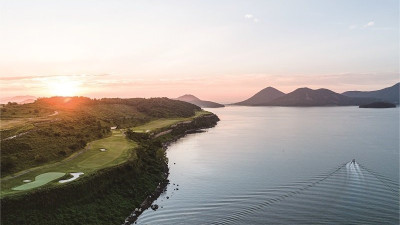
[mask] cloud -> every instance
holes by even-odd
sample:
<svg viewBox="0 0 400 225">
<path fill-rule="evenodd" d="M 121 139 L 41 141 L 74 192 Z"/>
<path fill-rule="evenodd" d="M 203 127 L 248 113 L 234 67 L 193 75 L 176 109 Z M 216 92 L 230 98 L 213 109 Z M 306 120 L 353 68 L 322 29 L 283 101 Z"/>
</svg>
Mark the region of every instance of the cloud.
<svg viewBox="0 0 400 225">
<path fill-rule="evenodd" d="M 369 27 L 371 27 L 375 25 L 375 22 L 373 21 L 372 21 L 368 22 L 368 23 L 364 25 L 364 28 Z"/>
<path fill-rule="evenodd" d="M 258 23 L 259 21 L 260 20 L 253 15 L 251 14 L 247 14 L 243 17 L 247 20 L 251 20 L 255 23 Z"/>
<path fill-rule="evenodd" d="M 361 29 L 365 28 L 372 27 L 376 24 L 375 23 L 374 21 L 369 21 L 369 22 L 362 26 L 355 24 L 350 25 L 348 28 L 351 30 L 357 29 Z"/>
<path fill-rule="evenodd" d="M 352 30 L 357 28 L 357 25 L 350 25 L 349 28 L 350 29 Z"/>
</svg>

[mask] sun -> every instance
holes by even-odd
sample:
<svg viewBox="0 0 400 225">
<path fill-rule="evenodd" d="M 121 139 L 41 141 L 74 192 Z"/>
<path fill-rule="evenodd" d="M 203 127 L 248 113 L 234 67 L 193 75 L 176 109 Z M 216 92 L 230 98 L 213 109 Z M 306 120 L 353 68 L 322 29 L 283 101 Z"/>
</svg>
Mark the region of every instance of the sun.
<svg viewBox="0 0 400 225">
<path fill-rule="evenodd" d="M 79 82 L 72 80 L 68 78 L 58 78 L 60 79 L 53 80 L 48 82 L 48 86 L 50 94 L 53 96 L 62 96 L 67 97 L 75 96 L 78 94 L 79 90 Z"/>
</svg>

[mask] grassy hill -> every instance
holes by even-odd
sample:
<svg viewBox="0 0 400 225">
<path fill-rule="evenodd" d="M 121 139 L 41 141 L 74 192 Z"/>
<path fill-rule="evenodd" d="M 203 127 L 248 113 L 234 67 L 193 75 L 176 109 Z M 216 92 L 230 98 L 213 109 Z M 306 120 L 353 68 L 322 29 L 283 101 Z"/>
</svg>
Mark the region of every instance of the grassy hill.
<svg viewBox="0 0 400 225">
<path fill-rule="evenodd" d="M 19 171 L 53 162 L 59 161 L 68 157 L 74 153 L 85 148 L 88 142 L 106 137 L 111 136 L 110 127 L 115 126 L 119 128 L 134 127 L 155 119 L 168 118 L 189 117 L 194 116 L 196 111 L 202 110 L 198 107 L 188 103 L 163 98 L 143 99 L 139 98 L 131 99 L 91 99 L 83 97 L 66 98 L 62 97 L 55 97 L 51 98 L 42 98 L 33 103 L 24 105 L 12 104 L 4 105 L 1 110 L 1 176 L 3 177 Z"/>
<path fill-rule="evenodd" d="M 6 120 L 22 120 L 15 123 L 11 123 L 1 132 L 18 133 L 15 138 L 7 139 L 14 136 L 2 137 L 2 153 L 4 143 L 8 143 L 7 156 L 30 154 L 26 150 L 29 146 L 34 154 L 40 152 L 49 160 L 45 162 L 33 162 L 39 164 L 1 178 L 1 224 L 106 224 L 121 224 L 128 215 L 136 208 L 146 209 L 142 202 L 150 196 L 156 196 L 160 183 L 167 185 L 168 166 L 164 148 L 167 143 L 195 130 L 215 126 L 218 120 L 214 114 L 203 111 L 198 107 L 188 103 L 166 99 L 131 99 L 127 100 L 113 99 L 92 100 L 84 98 L 75 98 L 71 103 L 63 104 L 64 98 L 40 100 L 32 105 L 25 106 L 41 110 L 37 116 L 31 117 L 25 115 L 14 105 L 5 106 L 7 112 L 11 112 Z M 85 147 L 73 149 L 68 147 L 77 140 L 87 140 Z M 65 156 L 57 153 L 56 145 L 71 150 Z M 71 182 L 61 183 L 59 182 L 71 179 L 72 173 L 83 173 L 81 177 Z M 21 160 L 16 156 L 16 165 L 24 167 L 19 161 L 32 162 L 29 158 Z M 22 126 L 28 126 L 21 134 L 16 129 Z M 44 139 L 40 145 L 36 144 L 39 138 Z M 17 145 L 24 145 L 19 148 L 12 151 Z M 111 125 L 117 128 L 110 129 Z M 52 126 L 59 123 L 58 127 Z M 12 111 L 16 112 L 13 116 Z"/>
</svg>

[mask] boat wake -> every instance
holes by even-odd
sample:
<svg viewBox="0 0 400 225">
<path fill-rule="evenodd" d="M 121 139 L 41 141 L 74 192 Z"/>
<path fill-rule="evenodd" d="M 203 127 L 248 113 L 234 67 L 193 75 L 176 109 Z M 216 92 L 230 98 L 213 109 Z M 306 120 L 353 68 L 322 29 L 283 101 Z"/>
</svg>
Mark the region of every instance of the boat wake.
<svg viewBox="0 0 400 225">
<path fill-rule="evenodd" d="M 184 207 L 179 210 L 172 208 L 165 208 L 157 211 L 157 213 L 139 218 L 138 224 L 179 224 L 183 221 L 179 218 L 185 218 L 185 221 L 195 224 L 399 224 L 399 183 L 366 168 L 358 162 L 351 161 L 342 164 L 332 170 L 304 181 L 299 181 L 281 186 L 252 190 L 245 190 L 240 193 L 234 193 L 223 195 L 208 202 L 200 203 L 193 207 Z M 203 217 L 198 215 L 208 215 Z"/>
<path fill-rule="evenodd" d="M 394 190 L 399 190 L 399 184 L 383 176 L 366 169 L 354 160 L 343 164 L 329 173 L 318 176 L 311 180 L 251 193 L 247 195 L 252 199 L 246 199 L 239 204 L 243 205 L 248 205 L 248 207 L 240 210 L 230 216 L 219 219 L 211 224 L 260 224 L 260 220 L 267 224 L 309 224 L 312 222 L 320 224 L 354 224 L 399 224 L 399 193 Z"/>
</svg>

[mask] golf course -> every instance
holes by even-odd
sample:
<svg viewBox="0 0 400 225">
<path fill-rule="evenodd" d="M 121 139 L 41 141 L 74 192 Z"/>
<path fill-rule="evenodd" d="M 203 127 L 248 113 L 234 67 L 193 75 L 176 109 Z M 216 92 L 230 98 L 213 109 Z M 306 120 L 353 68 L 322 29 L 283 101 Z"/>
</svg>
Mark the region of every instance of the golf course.
<svg viewBox="0 0 400 225">
<path fill-rule="evenodd" d="M 49 187 L 57 185 L 65 185 L 70 182 L 61 183 L 57 181 L 61 180 L 71 178 L 71 173 L 84 173 L 76 179 L 81 179 L 92 174 L 96 171 L 105 168 L 117 165 L 124 162 L 129 159 L 135 159 L 136 155 L 135 149 L 139 144 L 125 137 L 124 131 L 127 129 L 116 129 L 111 131 L 111 136 L 97 140 L 88 143 L 84 149 L 78 151 L 61 161 L 44 165 L 19 172 L 3 178 L 1 184 L 1 195 L 4 196 L 16 194 L 29 191 L 44 186 Z M 197 111 L 194 116 L 186 118 L 182 117 L 178 118 L 169 118 L 157 119 L 149 122 L 142 125 L 130 128 L 135 132 L 155 132 L 160 129 L 168 127 L 172 125 L 191 120 L 195 118 L 210 113 L 205 111 Z"/>
<path fill-rule="evenodd" d="M 88 143 L 84 149 L 75 153 L 62 161 L 34 168 L 6 177 L 2 179 L 2 190 L 1 192 L 2 196 L 18 192 L 30 190 L 47 184 L 50 185 L 64 185 L 57 182 L 52 182 L 61 178 L 66 174 L 77 172 L 82 172 L 86 175 L 89 175 L 93 172 L 99 169 L 109 167 L 123 162 L 133 154 L 134 154 L 134 149 L 137 145 L 136 143 L 126 138 L 123 134 L 121 130 L 113 130 L 111 136 Z M 33 180 L 29 183 L 24 183 L 23 180 Z M 100 149 L 106 149 L 106 151 L 100 151 Z"/>
</svg>

